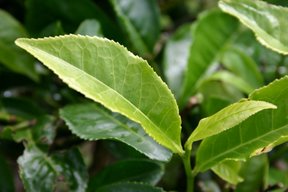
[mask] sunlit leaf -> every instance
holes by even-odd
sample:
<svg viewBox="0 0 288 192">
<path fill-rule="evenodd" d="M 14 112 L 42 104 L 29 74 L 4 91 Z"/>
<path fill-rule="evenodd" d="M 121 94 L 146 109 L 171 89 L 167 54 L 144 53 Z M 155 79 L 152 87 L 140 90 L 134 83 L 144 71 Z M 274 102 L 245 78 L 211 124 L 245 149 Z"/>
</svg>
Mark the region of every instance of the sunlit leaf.
<svg viewBox="0 0 288 192">
<path fill-rule="evenodd" d="M 53 38 L 35 39 L 17 39 L 16 44 L 29 52 L 57 74 L 66 83 L 72 88 L 82 93 L 87 97 L 92 99 L 102 104 L 113 111 L 118 112 L 139 123 L 144 128 L 146 132 L 158 142 L 176 153 L 183 153 L 180 141 L 181 122 L 176 102 L 171 92 L 163 82 L 150 67 L 147 62 L 139 57 L 135 56 L 122 46 L 112 41 L 103 38 L 83 36 L 68 35 Z"/>
<path fill-rule="evenodd" d="M 115 139 L 125 143 L 131 146 L 140 152 L 152 159 L 158 159 L 156 160 L 166 161 L 170 158 L 172 154 L 165 148 L 158 144 L 150 137 L 146 134 L 140 125 L 131 121 L 125 117 L 115 113 L 111 113 L 110 111 L 102 109 L 98 106 L 94 104 L 80 104 L 68 106 L 60 110 L 60 114 L 67 124 L 70 130 L 75 134 L 80 137 L 84 139 L 94 140 L 103 139 Z"/>
</svg>

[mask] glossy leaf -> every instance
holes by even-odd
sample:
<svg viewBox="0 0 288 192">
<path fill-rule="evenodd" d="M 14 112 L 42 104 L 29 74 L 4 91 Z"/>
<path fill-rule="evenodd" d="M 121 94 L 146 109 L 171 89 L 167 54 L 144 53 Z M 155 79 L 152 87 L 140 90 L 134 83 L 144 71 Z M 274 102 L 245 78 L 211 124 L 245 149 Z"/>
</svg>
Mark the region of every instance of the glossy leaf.
<svg viewBox="0 0 288 192">
<path fill-rule="evenodd" d="M 189 60 L 188 61 L 188 66 L 185 74 L 184 85 L 181 96 L 181 99 L 179 100 L 180 108 L 184 107 L 190 96 L 195 92 L 195 88 L 199 79 L 203 76 L 208 68 L 209 68 L 219 55 L 224 47 L 226 46 L 230 39 L 236 31 L 238 27 L 238 23 L 236 19 L 224 13 L 219 10 L 213 10 L 202 15 L 196 25 L 193 35 L 193 39 L 194 39 L 190 48 Z"/>
<path fill-rule="evenodd" d="M 24 184 L 25 189 L 30 192 L 36 192 L 41 191 L 45 192 L 58 190 L 84 192 L 87 186 L 88 175 L 84 164 L 81 155 L 78 150 L 74 149 L 64 153 L 55 154 L 51 156 L 48 156 L 36 147 L 25 150 L 23 155 L 18 159 L 18 161 L 20 168 L 20 175 L 22 180 Z"/>
<path fill-rule="evenodd" d="M 231 48 L 227 50 L 226 50 L 222 56 L 221 61 L 225 68 L 232 72 L 243 79 L 246 82 L 254 89 L 258 88 L 264 84 L 263 78 L 261 73 L 257 65 L 254 60 L 242 51 L 239 49 L 235 48 Z"/>
<path fill-rule="evenodd" d="M 192 42 L 192 26 L 190 25 L 185 25 L 181 27 L 169 38 L 169 39 L 165 47 L 163 61 L 164 59 L 164 72 L 167 84 L 175 95 L 176 99 L 179 99 L 180 96 L 184 73 L 188 62 L 189 50 L 190 46 Z"/>
<path fill-rule="evenodd" d="M 97 20 L 93 19 L 87 19 L 83 21 L 78 28 L 75 33 L 76 34 L 86 35 L 91 36 L 103 36 L 102 29 L 100 24 Z"/>
<path fill-rule="evenodd" d="M 238 18 L 241 22 L 252 30 L 255 34 L 258 40 L 264 45 L 273 50 L 283 54 L 288 54 L 288 39 L 286 34 L 288 33 L 288 28 L 287 19 L 288 9 L 280 6 L 276 6 L 262 1 L 256 0 L 253 1 L 249 0 L 221 0 L 219 3 L 220 8 L 224 11 Z"/>
<path fill-rule="evenodd" d="M 241 163 L 236 161 L 231 160 L 230 162 L 229 160 L 218 164 L 213 167 L 212 168 L 213 172 L 215 173 L 224 180 L 230 183 L 235 185 L 238 183 L 243 181 L 243 177 L 242 179 L 239 175 L 239 171 L 241 167 Z"/>
<path fill-rule="evenodd" d="M 257 156 L 253 157 L 245 162 L 243 164 L 239 173 L 244 180 L 243 182 L 239 183 L 236 187 L 236 192 L 259 191 L 258 190 L 262 187 L 263 189 L 265 182 L 265 178 L 267 177 L 269 164 L 268 160 L 267 155 L 259 155 L 261 156 Z"/>
<path fill-rule="evenodd" d="M 154 185 L 158 183 L 164 173 L 164 169 L 163 165 L 152 161 L 144 160 L 125 160 L 127 161 L 118 162 L 113 165 L 109 166 L 105 168 L 94 176 L 91 179 L 89 183 L 88 192 L 96 191 L 100 188 L 104 186 L 111 185 L 116 183 L 131 182 L 139 182 Z"/>
<path fill-rule="evenodd" d="M 185 145 L 186 147 L 191 148 L 192 142 L 203 139 L 220 133 L 234 127 L 243 121 L 256 113 L 265 109 L 276 109 L 276 106 L 267 102 L 259 101 L 246 100 L 242 100 L 237 103 L 235 103 L 225 108 L 213 115 L 209 117 L 205 118 L 201 120 L 196 128 L 192 133 L 188 139 Z"/>
<path fill-rule="evenodd" d="M 125 143 L 131 146 L 140 152 L 152 159 L 155 159 L 163 161 L 168 161 L 172 155 L 170 151 L 158 144 L 150 137 L 146 134 L 140 125 L 131 121 L 125 117 L 115 113 L 111 113 L 110 111 L 102 109 L 98 106 L 94 104 L 80 104 L 68 106 L 60 110 L 60 114 L 67 124 L 70 130 L 75 134 L 80 137 L 84 139 L 94 140 L 103 139 L 115 139 Z"/>
<path fill-rule="evenodd" d="M 14 186 L 13 176 L 12 173 L 11 169 L 8 164 L 6 160 L 2 154 L 0 154 L 0 187 L 1 191 L 6 192 L 11 192 L 15 191 Z"/>
<path fill-rule="evenodd" d="M 151 186 L 146 184 L 138 183 L 117 183 L 115 184 L 109 185 L 99 189 L 97 192 L 137 192 L 135 191 L 144 192 L 163 192 L 165 191 L 160 188 Z"/>
<path fill-rule="evenodd" d="M 15 46 L 14 42 L 17 38 L 22 37 L 27 37 L 27 33 L 20 23 L 9 14 L 3 10 L 0 9 L 0 19 L 1 17 L 0 24 L 0 63 L 4 65 L 9 69 L 15 72 L 25 75 L 34 80 L 38 80 L 38 76 L 35 70 L 34 65 L 34 58 L 29 55 L 22 50 Z"/>
<path fill-rule="evenodd" d="M 58 75 L 66 83 L 72 88 L 82 93 L 87 97 L 102 104 L 113 111 L 118 112 L 139 123 L 144 128 L 146 132 L 158 142 L 176 153 L 183 153 L 180 141 L 181 121 L 178 112 L 176 101 L 168 88 L 150 67 L 145 60 L 135 56 L 122 46 L 112 41 L 106 39 L 95 37 L 87 37 L 70 35 L 52 38 L 36 39 L 17 39 L 16 44 L 32 54 Z"/>
<path fill-rule="evenodd" d="M 288 119 L 286 118 L 287 114 L 288 103 L 286 95 L 288 94 L 288 89 L 286 89 L 288 82 L 288 77 L 285 77 L 279 80 L 276 80 L 270 84 L 253 92 L 249 97 L 250 100 L 258 100 L 269 102 L 277 106 L 277 109 L 273 110 L 265 110 L 260 112 L 249 118 L 232 129 L 226 131 L 206 139 L 201 143 L 196 156 L 196 171 L 203 171 L 225 160 L 226 159 L 243 160 L 251 156 L 269 151 L 275 143 L 280 144 L 278 141 L 284 142 L 283 138 L 288 138 Z"/>
<path fill-rule="evenodd" d="M 140 55 L 146 54 L 152 52 L 155 44 L 159 37 L 160 33 L 160 18 L 159 11 L 157 6 L 157 2 L 154 0 L 143 0 L 139 1 L 131 0 L 110 0 L 114 8 L 120 22 L 124 29 L 127 33 L 129 38 L 135 49 Z"/>
</svg>

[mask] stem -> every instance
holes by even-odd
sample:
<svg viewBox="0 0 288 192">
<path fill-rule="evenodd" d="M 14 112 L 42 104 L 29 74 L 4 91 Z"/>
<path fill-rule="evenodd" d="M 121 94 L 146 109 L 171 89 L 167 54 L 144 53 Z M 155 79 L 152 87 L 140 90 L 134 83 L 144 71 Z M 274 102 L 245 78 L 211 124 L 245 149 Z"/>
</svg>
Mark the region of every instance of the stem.
<svg viewBox="0 0 288 192">
<path fill-rule="evenodd" d="M 194 190 L 194 174 L 192 174 L 191 163 L 191 150 L 185 150 L 185 152 L 183 156 L 182 155 L 182 160 L 183 162 L 186 175 L 186 179 L 187 187 L 186 191 L 189 192 L 193 192 Z"/>
</svg>

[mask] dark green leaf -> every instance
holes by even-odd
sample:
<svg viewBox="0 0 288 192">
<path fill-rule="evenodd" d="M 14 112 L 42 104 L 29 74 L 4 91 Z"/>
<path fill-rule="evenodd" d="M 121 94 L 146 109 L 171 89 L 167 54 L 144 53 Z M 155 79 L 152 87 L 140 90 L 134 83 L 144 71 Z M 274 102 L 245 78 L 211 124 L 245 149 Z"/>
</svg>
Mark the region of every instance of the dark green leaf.
<svg viewBox="0 0 288 192">
<path fill-rule="evenodd" d="M 131 121 L 125 117 L 115 113 L 111 113 L 110 111 L 102 109 L 102 108 L 94 104 L 80 104 L 68 106 L 60 110 L 60 114 L 67 124 L 70 130 L 75 134 L 80 137 L 84 139 L 94 140 L 103 139 L 115 139 L 125 143 L 131 146 L 140 152 L 144 154 L 150 158 L 164 161 L 168 161 L 172 154 L 165 148 L 158 144 L 151 138 L 146 134 L 140 125 Z"/>
<path fill-rule="evenodd" d="M 116 183 L 118 184 L 114 184 L 106 186 L 96 191 L 98 192 L 163 192 L 165 191 L 160 188 L 154 187 L 146 184 L 136 183 Z"/>
<path fill-rule="evenodd" d="M 20 168 L 20 175 L 22 180 L 24 184 L 25 189 L 30 192 L 40 192 L 67 191 L 71 191 L 84 192 L 87 186 L 88 175 L 84 164 L 81 155 L 78 150 L 74 149 L 62 153 L 54 154 L 50 156 L 44 153 L 36 147 L 33 147 L 25 150 L 23 155 L 18 159 L 18 161 Z"/>
<path fill-rule="evenodd" d="M 157 2 L 154 0 L 143 0 L 139 1 L 131 0 L 110 0 L 117 14 L 121 24 L 123 28 L 127 33 L 131 42 L 138 53 L 142 55 L 152 52 L 155 44 L 159 37 L 160 33 L 160 18 L 159 11 L 157 6 Z"/>
<path fill-rule="evenodd" d="M 5 11 L 0 9 L 0 63 L 4 65 L 9 69 L 15 72 L 25 75 L 34 80 L 38 80 L 38 76 L 36 72 L 34 64 L 35 60 L 29 55 L 24 52 L 16 46 L 15 47 L 14 41 L 18 38 L 23 37 L 27 37 L 27 33 L 20 23 Z"/>
<path fill-rule="evenodd" d="M 13 179 L 12 172 L 6 160 L 2 154 L 0 154 L 0 186 L 1 192 L 11 192 L 15 191 L 14 187 L 14 183 Z"/>
<path fill-rule="evenodd" d="M 119 162 L 105 168 L 103 170 L 96 174 L 96 176 L 92 177 L 89 183 L 88 191 L 96 191 L 101 187 L 117 183 L 130 182 L 139 182 L 154 185 L 158 183 L 164 173 L 164 169 L 163 165 L 152 161 L 146 160 L 127 160 L 125 161 Z"/>
</svg>

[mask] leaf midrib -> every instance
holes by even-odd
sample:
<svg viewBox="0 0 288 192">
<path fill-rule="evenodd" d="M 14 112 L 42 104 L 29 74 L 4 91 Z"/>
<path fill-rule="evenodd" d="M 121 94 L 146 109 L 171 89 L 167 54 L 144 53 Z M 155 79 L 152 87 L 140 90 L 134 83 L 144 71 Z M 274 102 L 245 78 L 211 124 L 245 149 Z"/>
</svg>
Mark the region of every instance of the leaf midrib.
<svg viewBox="0 0 288 192">
<path fill-rule="evenodd" d="M 182 154 L 183 153 L 183 149 L 175 143 L 173 141 L 171 138 L 167 137 L 165 133 L 152 121 L 138 108 L 127 99 L 120 94 L 120 93 L 113 89 L 109 86 L 102 82 L 85 71 L 78 68 L 66 61 L 49 53 L 38 48 L 32 46 L 24 42 L 19 42 L 18 40 L 17 44 L 22 47 L 24 45 L 37 52 L 37 51 L 54 59 L 60 61 L 65 67 L 65 64 L 68 68 L 70 67 L 74 69 L 80 73 L 80 74 L 84 74 L 86 75 L 94 81 L 95 81 L 100 84 L 116 93 L 120 98 L 121 99 L 129 104 L 134 110 L 139 112 L 143 118 L 149 122 L 156 128 L 157 132 L 160 132 L 162 137 L 166 137 L 165 138 L 167 142 L 174 147 L 174 152 L 176 150 L 177 153 Z M 137 122 L 142 125 L 142 123 L 137 120 L 129 115 L 123 114 L 125 116 L 127 116 L 136 122 Z M 57 72 L 49 65 L 50 66 L 46 66 L 56 73 L 59 76 Z M 115 109 L 111 107 L 112 109 L 119 112 L 121 114 L 123 113 L 122 112 L 116 108 Z M 93 96 L 89 96 L 83 93 L 81 94 L 83 94 L 90 98 L 94 100 Z M 40 58 L 33 52 L 30 53 L 35 56 L 36 58 Z M 101 102 L 97 101 L 105 106 L 107 105 L 103 102 Z M 154 138 L 148 131 L 147 133 L 153 138 Z M 65 80 L 60 77 L 63 81 L 67 81 Z M 68 79 L 68 84 L 70 84 Z M 110 108 L 110 107 L 108 107 L 106 108 Z"/>
<path fill-rule="evenodd" d="M 254 142 L 258 140 L 259 140 L 264 137 L 264 138 L 270 134 L 272 134 L 282 130 L 283 129 L 288 128 L 288 124 L 285 125 L 277 129 L 274 129 L 271 131 L 249 141 L 245 143 L 243 143 L 235 147 L 231 148 L 223 153 L 221 153 L 221 154 L 217 156 L 217 155 L 212 158 L 211 158 L 203 164 L 195 169 L 196 170 L 198 171 L 202 169 L 201 168 L 206 166 L 208 164 L 218 158 L 222 156 L 224 156 L 232 151 L 238 150 L 237 149 Z M 227 158 L 225 158 L 221 161 L 223 161 Z M 272 141 L 271 143 L 273 143 Z"/>
</svg>

